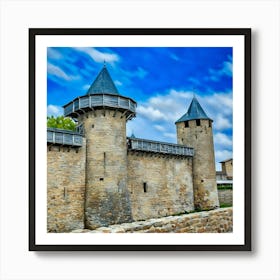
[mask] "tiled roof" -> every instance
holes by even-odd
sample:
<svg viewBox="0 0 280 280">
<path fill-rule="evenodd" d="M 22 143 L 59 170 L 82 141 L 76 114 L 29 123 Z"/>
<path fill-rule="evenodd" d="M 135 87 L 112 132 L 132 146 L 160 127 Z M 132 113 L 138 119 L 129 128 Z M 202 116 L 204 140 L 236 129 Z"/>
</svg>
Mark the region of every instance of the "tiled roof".
<svg viewBox="0 0 280 280">
<path fill-rule="evenodd" d="M 201 119 L 206 119 L 211 120 L 206 114 L 201 106 L 198 101 L 196 97 L 194 96 L 186 114 L 184 114 L 181 118 L 176 121 L 176 123 L 181 122 L 192 120 Z"/>
<path fill-rule="evenodd" d="M 114 94 L 119 95 L 119 93 L 108 71 L 105 65 L 98 75 L 95 80 L 90 87 L 87 93 L 88 95 L 91 94 L 103 93 L 108 94 Z"/>
</svg>

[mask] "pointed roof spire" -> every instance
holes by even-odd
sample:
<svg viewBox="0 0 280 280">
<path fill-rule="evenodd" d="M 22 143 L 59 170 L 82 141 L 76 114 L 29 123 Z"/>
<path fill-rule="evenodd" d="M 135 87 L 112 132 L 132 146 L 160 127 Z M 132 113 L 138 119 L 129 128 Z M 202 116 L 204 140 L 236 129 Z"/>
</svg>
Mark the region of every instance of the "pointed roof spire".
<svg viewBox="0 0 280 280">
<path fill-rule="evenodd" d="M 136 138 L 133 131 L 132 132 L 132 133 L 130 137 L 131 138 Z"/>
<path fill-rule="evenodd" d="M 213 120 L 209 118 L 201 106 L 197 99 L 195 95 L 194 96 L 186 114 L 185 114 L 179 119 L 174 123 L 177 123 L 191 120 L 200 119 L 207 119 L 212 121 Z"/>
<path fill-rule="evenodd" d="M 108 71 L 106 67 L 106 64 L 104 60 L 104 64 L 103 68 L 98 75 L 90 87 L 87 93 L 88 95 L 93 94 L 101 93 L 110 94 L 115 94 L 119 95 L 119 93 Z"/>
</svg>

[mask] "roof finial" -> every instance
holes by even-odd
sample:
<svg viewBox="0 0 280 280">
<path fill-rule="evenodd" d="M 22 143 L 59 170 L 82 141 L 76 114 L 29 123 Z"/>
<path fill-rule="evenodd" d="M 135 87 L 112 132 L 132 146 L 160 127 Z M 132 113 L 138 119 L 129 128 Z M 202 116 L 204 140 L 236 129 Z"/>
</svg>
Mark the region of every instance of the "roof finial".
<svg viewBox="0 0 280 280">
<path fill-rule="evenodd" d="M 193 98 L 196 98 L 195 91 L 196 91 L 196 87 L 193 87 Z"/>
<path fill-rule="evenodd" d="M 134 131 L 132 129 L 132 133 L 130 137 L 132 138 L 136 138 L 134 134 Z"/>
</svg>

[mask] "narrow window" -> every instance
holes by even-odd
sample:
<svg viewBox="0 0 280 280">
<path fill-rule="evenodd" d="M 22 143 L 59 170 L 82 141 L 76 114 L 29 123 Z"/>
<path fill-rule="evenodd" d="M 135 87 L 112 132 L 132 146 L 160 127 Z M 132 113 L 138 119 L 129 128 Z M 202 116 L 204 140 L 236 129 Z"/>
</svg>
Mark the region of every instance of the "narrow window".
<svg viewBox="0 0 280 280">
<path fill-rule="evenodd" d="M 185 127 L 189 127 L 189 122 L 187 121 L 184 122 L 185 126 Z"/>
<path fill-rule="evenodd" d="M 106 152 L 104 152 L 103 157 L 103 172 L 105 178 L 106 170 Z"/>
<path fill-rule="evenodd" d="M 143 184 L 143 188 L 145 193 L 147 192 L 147 183 L 145 181 Z"/>
<path fill-rule="evenodd" d="M 98 180 L 103 181 L 104 181 L 104 178 L 101 178 Z"/>
<path fill-rule="evenodd" d="M 196 120 L 196 125 L 199 126 L 201 125 L 201 123 L 199 119 Z"/>
<path fill-rule="evenodd" d="M 210 129 L 212 126 L 212 124 L 210 120 L 209 121 L 209 125 Z"/>
</svg>

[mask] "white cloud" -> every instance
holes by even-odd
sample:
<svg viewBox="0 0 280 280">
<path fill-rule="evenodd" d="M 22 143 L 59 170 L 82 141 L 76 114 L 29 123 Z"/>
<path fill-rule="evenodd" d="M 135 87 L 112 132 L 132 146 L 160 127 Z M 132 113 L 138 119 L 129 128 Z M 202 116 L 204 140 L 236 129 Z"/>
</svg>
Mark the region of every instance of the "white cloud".
<svg viewBox="0 0 280 280">
<path fill-rule="evenodd" d="M 211 74 L 207 77 L 205 77 L 206 80 L 210 80 L 209 79 L 216 82 L 218 81 L 224 76 L 232 77 L 232 59 L 229 55 L 228 58 L 229 60 L 223 62 L 221 68 L 217 69 L 214 69 L 210 68 L 209 70 L 209 74 Z"/>
<path fill-rule="evenodd" d="M 171 89 L 168 93 L 164 94 L 159 94 L 147 100 L 147 102 L 141 105 L 146 108 L 148 107 L 154 109 L 152 110 L 157 111 L 157 114 L 157 115 L 163 117 L 160 120 L 168 121 L 174 123 L 180 116 L 181 118 L 181 111 L 185 113 L 187 109 L 187 105 L 191 99 L 193 95 L 193 92 L 178 91 Z M 146 115 L 147 118 L 152 118 L 152 116 Z M 158 113 L 159 111 L 161 114 Z"/>
<path fill-rule="evenodd" d="M 166 131 L 166 128 L 162 125 L 154 125 L 154 128 L 159 131 L 162 132 Z"/>
<path fill-rule="evenodd" d="M 86 54 L 92 58 L 95 62 L 102 63 L 104 62 L 112 64 L 119 61 L 120 59 L 118 55 L 113 53 L 100 52 L 94 48 L 86 47 L 76 47 L 75 50 L 79 51 Z"/>
<path fill-rule="evenodd" d="M 141 79 L 145 78 L 148 73 L 148 72 L 143 69 L 144 68 L 138 67 L 136 73 L 135 71 L 135 76 L 139 77 Z"/>
<path fill-rule="evenodd" d="M 48 47 L 47 50 L 47 54 L 48 58 L 55 59 L 62 59 L 63 57 L 63 56 L 59 51 L 54 49 L 55 48 Z"/>
<path fill-rule="evenodd" d="M 176 102 L 174 102 L 175 100 L 168 95 L 164 96 L 162 96 L 158 95 L 158 96 L 153 97 L 149 99 L 149 103 L 152 107 L 157 108 L 162 111 L 166 111 L 166 113 L 168 113 L 176 108 Z"/>
<path fill-rule="evenodd" d="M 196 85 L 196 86 L 201 84 L 200 80 L 197 79 L 192 77 L 189 77 L 187 80 L 193 84 Z"/>
<path fill-rule="evenodd" d="M 193 97 L 194 96 L 194 92 L 190 91 L 180 91 L 172 89 L 171 89 L 169 93 L 172 98 L 178 98 L 189 99 Z"/>
<path fill-rule="evenodd" d="M 50 116 L 54 116 L 54 117 L 63 115 L 63 108 L 60 106 L 58 106 L 50 104 L 50 105 L 47 106 L 47 115 Z"/>
<path fill-rule="evenodd" d="M 47 67 L 48 74 L 55 76 L 59 78 L 61 78 L 67 81 L 68 81 L 74 78 L 72 76 L 65 73 L 62 69 L 57 66 L 50 63 L 49 64 L 48 62 Z"/>
<path fill-rule="evenodd" d="M 214 125 L 215 129 L 220 130 L 228 129 L 232 127 L 232 123 L 230 122 L 229 118 L 226 117 L 221 114 L 217 114 L 215 118 L 215 120 Z"/>
<path fill-rule="evenodd" d="M 169 96 L 162 96 L 158 95 L 158 96 L 150 98 L 146 103 L 140 104 L 139 105 L 137 109 L 137 113 L 139 113 L 139 115 L 144 117 L 152 121 L 163 121 L 175 123 L 173 122 L 178 118 L 179 118 L 178 108 L 182 107 L 182 103 L 178 103 L 178 100 L 174 99 Z"/>
<path fill-rule="evenodd" d="M 219 93 L 214 93 L 198 99 L 204 104 L 200 104 L 205 108 L 206 108 L 206 113 L 209 113 L 209 117 L 211 117 L 216 122 L 220 122 L 221 129 L 227 127 L 222 127 L 225 126 L 230 126 L 226 128 L 232 127 L 225 123 L 226 121 L 221 119 L 226 118 L 231 124 L 232 106 L 232 92 L 227 92 L 225 93 L 221 92 Z"/>
<path fill-rule="evenodd" d="M 227 147 L 229 146 L 230 148 L 232 145 L 232 141 L 231 137 L 230 137 L 223 133 L 222 133 L 219 132 L 214 134 L 214 140 L 215 144 L 220 146 Z"/>
<path fill-rule="evenodd" d="M 115 80 L 114 83 L 116 86 L 122 86 L 123 83 L 118 80 Z"/>
<path fill-rule="evenodd" d="M 232 93 L 230 92 L 228 93 L 216 93 L 213 95 L 212 102 L 214 103 L 218 103 L 220 107 L 224 107 L 224 106 L 228 108 L 232 109 Z"/>
<path fill-rule="evenodd" d="M 141 106 L 141 105 L 137 107 L 137 112 L 139 115 L 144 117 L 152 121 L 166 120 L 166 117 L 161 111 L 150 106 L 146 107 L 147 106 Z"/>
<path fill-rule="evenodd" d="M 231 78 L 232 74 L 232 62 L 228 61 L 225 61 L 223 64 L 223 68 L 221 69 L 221 73 L 227 76 L 230 76 Z"/>
</svg>

